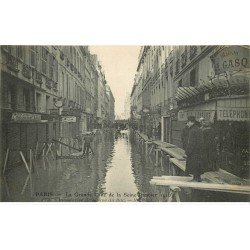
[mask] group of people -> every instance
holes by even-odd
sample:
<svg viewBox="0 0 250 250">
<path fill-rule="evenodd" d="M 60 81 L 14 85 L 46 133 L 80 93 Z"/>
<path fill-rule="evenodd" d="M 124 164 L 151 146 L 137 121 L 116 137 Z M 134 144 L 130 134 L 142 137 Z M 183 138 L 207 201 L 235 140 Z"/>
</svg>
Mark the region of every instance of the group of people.
<svg viewBox="0 0 250 250">
<path fill-rule="evenodd" d="M 185 127 L 182 132 L 182 137 L 183 147 L 187 156 L 186 163 L 186 174 L 193 174 L 193 180 L 196 181 L 201 182 L 201 174 L 208 171 L 217 171 L 216 162 L 216 149 L 215 132 L 211 126 L 210 122 L 201 117 L 197 122 L 194 116 L 189 116 L 188 121 Z"/>
<path fill-rule="evenodd" d="M 158 140 L 162 139 L 161 138 L 161 122 L 158 122 L 158 124 L 154 126 L 153 125 L 152 123 L 149 123 L 146 129 L 146 133 L 149 139 Z"/>
<path fill-rule="evenodd" d="M 81 151 L 81 155 L 89 154 L 91 149 L 92 154 L 94 154 L 94 151 L 91 144 L 92 144 L 94 137 L 94 133 L 92 132 L 88 132 L 85 134 L 77 136 L 79 146 L 80 146 Z"/>
</svg>

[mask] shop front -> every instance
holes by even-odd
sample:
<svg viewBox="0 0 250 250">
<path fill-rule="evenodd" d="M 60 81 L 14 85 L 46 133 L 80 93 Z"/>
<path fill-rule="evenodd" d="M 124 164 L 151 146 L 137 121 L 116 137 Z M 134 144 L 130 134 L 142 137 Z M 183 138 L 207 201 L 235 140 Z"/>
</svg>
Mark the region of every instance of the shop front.
<svg viewBox="0 0 250 250">
<path fill-rule="evenodd" d="M 216 120 L 215 129 L 217 133 L 217 145 L 219 157 L 219 161 L 220 167 L 234 174 L 243 178 L 249 178 L 250 163 L 249 158 L 249 147 L 250 143 L 249 139 L 250 121 L 250 101 L 248 97 L 241 97 L 237 98 L 225 98 L 217 101 L 217 115 Z"/>
<path fill-rule="evenodd" d="M 47 141 L 50 135 L 49 131 L 49 122 L 46 120 L 42 120 L 42 115 L 38 113 L 34 113 L 21 111 L 2 111 L 1 132 L 1 160 L 3 160 L 6 154 L 7 150 L 9 150 L 9 154 L 8 163 L 9 167 L 15 165 L 21 161 L 20 156 L 20 151 L 22 152 L 25 158 L 29 156 L 29 149 L 35 150 L 36 148 L 37 142 L 43 142 Z"/>
<path fill-rule="evenodd" d="M 187 116 L 195 116 L 197 121 L 201 118 L 211 122 L 211 126 L 214 130 L 216 137 L 215 136 L 217 156 L 217 168 L 221 168 L 242 178 L 249 178 L 249 169 L 250 165 L 249 158 L 249 145 L 250 111 L 250 99 L 246 96 L 226 97 L 218 98 L 209 102 L 179 110 L 177 123 L 172 126 L 172 135 L 174 144 L 182 145 L 181 138 L 181 133 L 187 121 Z"/>
</svg>

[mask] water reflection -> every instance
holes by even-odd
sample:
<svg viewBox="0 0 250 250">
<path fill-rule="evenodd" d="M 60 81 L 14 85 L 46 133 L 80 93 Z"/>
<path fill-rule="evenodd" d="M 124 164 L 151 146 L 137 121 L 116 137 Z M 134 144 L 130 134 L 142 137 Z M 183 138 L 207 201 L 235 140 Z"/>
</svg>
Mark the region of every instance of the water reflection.
<svg viewBox="0 0 250 250">
<path fill-rule="evenodd" d="M 153 154 L 145 157 L 145 150 L 140 144 L 135 141 L 135 134 L 132 132 L 120 135 L 115 135 L 111 129 L 100 134 L 95 140 L 94 147 L 95 154 L 79 159 L 61 159 L 53 160 L 53 158 L 43 157 L 36 161 L 33 173 L 27 175 L 26 169 L 20 166 L 12 169 L 1 178 L 1 201 L 87 201 L 98 201 L 105 202 L 109 201 L 124 202 L 145 201 L 149 202 L 156 201 L 167 201 L 169 190 L 167 187 L 161 187 L 151 186 L 149 182 L 153 176 L 157 176 L 168 175 L 166 167 L 161 165 L 155 167 L 155 158 Z M 239 196 L 235 196 L 223 193 L 216 195 L 210 192 L 183 190 L 181 193 L 181 201 L 235 201 L 239 200 Z"/>
<path fill-rule="evenodd" d="M 146 158 L 142 156 L 141 148 L 136 144 L 133 133 L 127 133 L 117 136 L 111 130 L 101 133 L 96 139 L 94 145 L 95 154 L 86 157 L 82 159 L 61 159 L 53 160 L 53 158 L 43 157 L 36 161 L 34 172 L 28 175 L 24 168 L 20 167 L 13 168 L 1 181 L 1 201 L 105 201 L 155 201 L 162 200 L 151 194 L 158 194 L 160 191 L 150 186 L 149 182 L 153 175 L 162 175 L 163 173 L 159 167 L 154 167 L 154 158 Z"/>
</svg>

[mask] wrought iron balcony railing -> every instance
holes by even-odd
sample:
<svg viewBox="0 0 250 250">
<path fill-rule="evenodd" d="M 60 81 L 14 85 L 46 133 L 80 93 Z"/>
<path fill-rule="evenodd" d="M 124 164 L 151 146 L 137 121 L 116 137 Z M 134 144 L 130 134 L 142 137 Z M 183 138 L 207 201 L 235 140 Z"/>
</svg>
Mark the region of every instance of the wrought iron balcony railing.
<svg viewBox="0 0 250 250">
<path fill-rule="evenodd" d="M 52 88 L 52 81 L 48 78 L 46 78 L 46 87 L 50 89 Z"/>
<path fill-rule="evenodd" d="M 11 70 L 17 72 L 19 71 L 18 67 L 18 63 L 17 58 L 12 55 L 8 54 L 7 57 L 7 67 Z"/>
<path fill-rule="evenodd" d="M 23 62 L 23 67 L 22 72 L 23 76 L 29 79 L 31 78 L 31 70 L 30 66 L 24 63 Z"/>
<path fill-rule="evenodd" d="M 42 74 L 40 72 L 36 71 L 36 82 L 40 84 L 44 83 L 42 81 Z"/>
</svg>

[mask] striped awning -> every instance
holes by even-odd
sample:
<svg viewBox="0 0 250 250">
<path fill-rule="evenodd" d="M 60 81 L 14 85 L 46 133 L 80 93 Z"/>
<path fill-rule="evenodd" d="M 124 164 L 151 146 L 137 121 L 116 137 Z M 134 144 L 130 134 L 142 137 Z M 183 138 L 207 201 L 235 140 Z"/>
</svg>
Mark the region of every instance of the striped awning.
<svg viewBox="0 0 250 250">
<path fill-rule="evenodd" d="M 218 87 L 241 86 L 239 85 L 249 85 L 250 79 L 250 71 L 245 70 L 247 71 L 244 71 L 234 72 L 229 75 L 222 74 L 222 75 L 215 77 L 210 81 L 205 82 L 197 86 L 193 87 L 190 86 L 186 87 L 179 87 L 176 92 L 175 99 L 178 101 L 184 100 L 194 96 L 201 93 L 204 93 L 209 90 Z"/>
<path fill-rule="evenodd" d="M 177 90 L 176 95 L 176 97 L 175 95 L 177 101 L 183 100 L 191 97 L 196 95 L 200 93 L 200 91 L 195 87 L 179 87 Z"/>
</svg>

